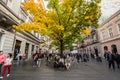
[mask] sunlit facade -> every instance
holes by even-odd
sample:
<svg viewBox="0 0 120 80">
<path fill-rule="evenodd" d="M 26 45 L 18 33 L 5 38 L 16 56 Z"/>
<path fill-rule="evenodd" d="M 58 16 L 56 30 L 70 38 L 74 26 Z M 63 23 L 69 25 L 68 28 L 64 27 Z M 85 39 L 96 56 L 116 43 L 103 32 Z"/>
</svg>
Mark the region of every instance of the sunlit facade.
<svg viewBox="0 0 120 80">
<path fill-rule="evenodd" d="M 99 28 L 98 27 L 100 41 L 101 45 L 102 52 L 104 55 L 105 50 L 111 51 L 113 53 L 119 53 L 120 55 L 120 10 L 118 11 L 109 18 L 107 20 L 101 24 Z"/>
<path fill-rule="evenodd" d="M 28 1 L 26 0 L 0 0 L 0 50 L 4 50 L 2 51 L 7 54 L 8 53 L 13 53 L 14 55 L 14 59 L 17 54 L 17 53 L 21 52 L 22 54 L 24 53 L 28 55 L 28 58 L 30 58 L 33 53 L 39 52 L 39 46 L 41 41 L 41 37 L 38 33 L 34 33 L 34 30 L 32 33 L 17 31 L 12 28 L 12 25 L 14 25 L 18 24 L 22 22 L 32 22 L 32 17 L 28 12 L 24 11 L 21 5 L 21 2 Z"/>
</svg>

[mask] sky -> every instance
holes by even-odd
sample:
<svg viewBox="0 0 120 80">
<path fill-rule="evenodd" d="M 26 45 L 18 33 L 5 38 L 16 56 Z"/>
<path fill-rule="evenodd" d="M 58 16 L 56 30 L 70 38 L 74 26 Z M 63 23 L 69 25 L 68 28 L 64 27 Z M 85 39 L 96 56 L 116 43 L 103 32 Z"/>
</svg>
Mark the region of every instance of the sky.
<svg viewBox="0 0 120 80">
<path fill-rule="evenodd" d="M 102 0 L 101 3 L 101 8 L 102 14 L 101 19 L 102 17 L 103 21 L 110 17 L 112 15 L 119 10 L 120 10 L 120 0 Z"/>
<path fill-rule="evenodd" d="M 119 10 L 120 10 L 120 0 L 101 0 L 101 8 L 102 14 L 100 19 L 100 23 L 104 21 L 112 15 Z M 47 4 L 48 3 L 45 3 L 45 7 Z M 90 0 L 88 0 L 88 1 L 89 1 Z"/>
</svg>

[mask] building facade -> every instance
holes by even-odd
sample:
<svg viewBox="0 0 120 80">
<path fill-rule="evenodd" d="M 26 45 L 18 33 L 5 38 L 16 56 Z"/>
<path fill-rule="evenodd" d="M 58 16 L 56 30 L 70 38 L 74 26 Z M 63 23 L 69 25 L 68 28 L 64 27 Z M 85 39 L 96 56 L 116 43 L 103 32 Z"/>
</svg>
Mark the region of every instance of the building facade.
<svg viewBox="0 0 120 80">
<path fill-rule="evenodd" d="M 8 53 L 13 53 L 14 55 L 14 59 L 19 52 L 27 54 L 27 58 L 30 58 L 32 54 L 38 52 L 39 50 L 39 46 L 41 41 L 40 38 L 41 37 L 38 33 L 34 33 L 34 30 L 32 33 L 26 32 L 17 31 L 12 28 L 12 25 L 14 25 L 18 24 L 22 22 L 32 22 L 32 20 L 30 14 L 24 11 L 21 5 L 21 2 L 27 1 L 25 0 L 0 0 L 0 50 L 4 50 L 2 51 L 7 54 Z"/>
<path fill-rule="evenodd" d="M 95 54 L 93 55 L 98 56 L 98 54 L 101 54 L 101 49 L 98 35 L 98 30 L 96 29 L 91 29 L 91 31 L 89 35 L 85 36 L 84 37 L 80 45 L 80 47 L 79 52 L 82 53 Z"/>
<path fill-rule="evenodd" d="M 119 53 L 120 55 L 120 10 L 118 11 L 109 18 L 104 22 L 102 23 L 98 29 L 99 36 L 100 40 L 101 48 L 102 54 L 103 52 L 103 55 L 106 50 L 109 51 L 111 51 L 113 53 Z"/>
</svg>

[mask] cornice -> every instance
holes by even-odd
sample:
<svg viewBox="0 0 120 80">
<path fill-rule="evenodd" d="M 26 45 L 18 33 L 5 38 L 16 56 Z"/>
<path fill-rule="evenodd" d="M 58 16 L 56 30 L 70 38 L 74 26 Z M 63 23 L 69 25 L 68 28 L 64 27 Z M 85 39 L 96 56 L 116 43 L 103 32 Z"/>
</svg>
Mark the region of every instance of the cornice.
<svg viewBox="0 0 120 80">
<path fill-rule="evenodd" d="M 102 23 L 99 27 L 99 28 L 103 26 L 114 18 L 118 15 L 120 14 L 120 10 L 119 10 L 110 17 Z"/>
<path fill-rule="evenodd" d="M 6 15 L 13 19 L 10 15 L 10 14 L 16 18 L 16 19 L 20 20 L 20 19 L 8 6 L 1 0 L 0 1 L 0 12 L 4 13 L 4 15 Z M 8 11 L 10 13 L 5 12 Z M 18 23 L 17 20 L 16 23 Z M 1 9 L 2 9 L 2 10 L 1 11 Z M 14 21 L 15 21 L 15 20 L 14 19 Z"/>
</svg>

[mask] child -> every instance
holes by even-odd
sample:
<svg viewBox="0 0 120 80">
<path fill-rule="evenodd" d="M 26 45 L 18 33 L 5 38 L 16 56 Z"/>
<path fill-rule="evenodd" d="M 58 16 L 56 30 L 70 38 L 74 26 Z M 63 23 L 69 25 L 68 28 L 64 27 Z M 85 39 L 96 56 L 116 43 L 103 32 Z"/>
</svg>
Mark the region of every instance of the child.
<svg viewBox="0 0 120 80">
<path fill-rule="evenodd" d="M 10 74 L 10 70 L 12 65 L 12 59 L 13 61 L 12 56 L 12 54 L 10 53 L 8 53 L 7 57 L 4 63 L 2 75 L 2 79 L 4 76 L 7 68 L 8 69 L 8 73 L 7 76 L 8 78 Z"/>
</svg>

